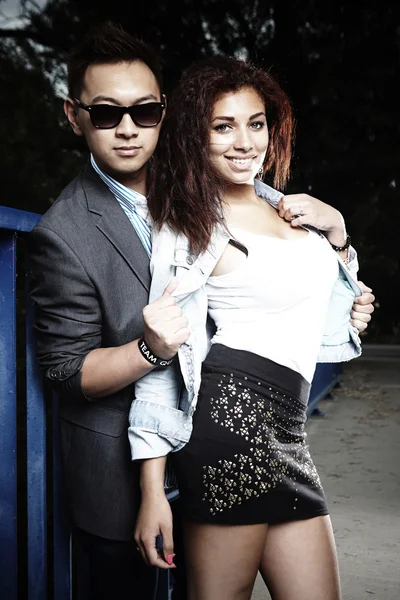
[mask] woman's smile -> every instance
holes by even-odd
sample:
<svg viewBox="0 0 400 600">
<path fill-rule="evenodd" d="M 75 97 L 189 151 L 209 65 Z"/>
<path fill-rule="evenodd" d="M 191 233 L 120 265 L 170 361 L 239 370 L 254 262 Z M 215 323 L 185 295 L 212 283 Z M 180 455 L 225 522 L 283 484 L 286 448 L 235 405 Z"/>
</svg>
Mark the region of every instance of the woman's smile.
<svg viewBox="0 0 400 600">
<path fill-rule="evenodd" d="M 229 162 L 234 170 L 241 171 L 245 171 L 252 170 L 254 165 L 254 161 L 257 157 L 252 156 L 252 157 L 245 158 L 233 157 L 225 156 L 225 157 Z"/>
</svg>

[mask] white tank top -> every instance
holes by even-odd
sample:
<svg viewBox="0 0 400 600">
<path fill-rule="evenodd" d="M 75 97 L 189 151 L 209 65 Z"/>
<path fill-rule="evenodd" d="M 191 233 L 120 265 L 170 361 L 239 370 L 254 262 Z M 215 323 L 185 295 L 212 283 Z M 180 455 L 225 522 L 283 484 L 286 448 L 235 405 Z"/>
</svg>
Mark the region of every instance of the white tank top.
<svg viewBox="0 0 400 600">
<path fill-rule="evenodd" d="M 209 277 L 206 287 L 208 296 L 209 312 L 218 328 L 211 343 L 220 343 L 232 348 L 250 351 L 299 372 L 308 382 L 312 381 L 319 349 L 322 339 L 331 292 L 338 275 L 338 260 L 328 244 L 317 233 L 310 231 L 308 235 L 293 241 L 253 234 L 235 227 L 230 227 L 232 235 L 248 249 L 248 257 L 240 263 L 237 269 L 223 275 Z"/>
</svg>

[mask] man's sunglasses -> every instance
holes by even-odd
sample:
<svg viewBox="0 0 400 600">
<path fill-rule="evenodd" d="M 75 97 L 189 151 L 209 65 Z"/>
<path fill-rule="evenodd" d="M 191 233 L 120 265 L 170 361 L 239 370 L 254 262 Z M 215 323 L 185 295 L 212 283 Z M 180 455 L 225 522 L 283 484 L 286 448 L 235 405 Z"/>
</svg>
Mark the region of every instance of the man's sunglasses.
<svg viewBox="0 0 400 600">
<path fill-rule="evenodd" d="M 137 126 L 144 127 L 153 127 L 158 125 L 162 118 L 162 114 L 165 107 L 165 102 L 153 102 L 128 106 L 120 106 L 105 104 L 101 104 L 87 105 L 77 98 L 73 98 L 79 107 L 89 112 L 91 122 L 94 127 L 101 129 L 109 129 L 117 127 L 120 123 L 125 113 L 129 114 L 132 120 Z"/>
</svg>

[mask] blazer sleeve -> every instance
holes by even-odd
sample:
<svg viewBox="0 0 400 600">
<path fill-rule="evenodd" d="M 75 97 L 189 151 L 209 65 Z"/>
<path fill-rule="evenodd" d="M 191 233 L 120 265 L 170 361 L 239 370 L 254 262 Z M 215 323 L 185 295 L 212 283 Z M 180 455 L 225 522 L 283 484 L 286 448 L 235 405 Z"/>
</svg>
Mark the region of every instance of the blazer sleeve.
<svg viewBox="0 0 400 600">
<path fill-rule="evenodd" d="M 86 356 L 91 350 L 100 347 L 102 330 L 100 305 L 94 286 L 79 258 L 64 239 L 52 230 L 39 224 L 30 234 L 28 243 L 31 266 L 30 295 L 35 305 L 35 328 L 38 361 L 45 375 L 53 384 L 55 391 L 73 396 L 77 399 L 88 400 L 81 388 L 81 368 Z"/>
</svg>

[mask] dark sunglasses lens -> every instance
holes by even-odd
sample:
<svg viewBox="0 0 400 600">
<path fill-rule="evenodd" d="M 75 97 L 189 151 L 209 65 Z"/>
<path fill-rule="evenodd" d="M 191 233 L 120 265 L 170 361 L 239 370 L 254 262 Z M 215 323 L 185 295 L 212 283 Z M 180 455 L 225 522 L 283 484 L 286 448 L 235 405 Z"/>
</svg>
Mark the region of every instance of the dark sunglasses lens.
<svg viewBox="0 0 400 600">
<path fill-rule="evenodd" d="M 136 105 L 130 108 L 131 116 L 135 123 L 140 126 L 145 127 L 149 127 L 158 125 L 161 120 L 162 114 L 162 107 L 161 103 L 151 103 Z"/>
<path fill-rule="evenodd" d="M 112 128 L 118 125 L 122 118 L 123 114 L 123 110 L 121 107 L 109 105 L 95 105 L 91 107 L 90 114 L 91 121 L 94 126 L 100 128 Z"/>
</svg>

